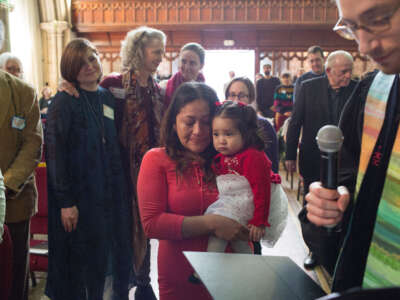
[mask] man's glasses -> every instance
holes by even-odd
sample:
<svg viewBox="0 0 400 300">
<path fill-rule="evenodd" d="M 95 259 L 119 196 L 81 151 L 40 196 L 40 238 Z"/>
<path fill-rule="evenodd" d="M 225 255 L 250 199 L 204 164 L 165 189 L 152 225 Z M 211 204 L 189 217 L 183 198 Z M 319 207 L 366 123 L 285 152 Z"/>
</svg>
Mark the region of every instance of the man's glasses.
<svg viewBox="0 0 400 300">
<path fill-rule="evenodd" d="M 228 96 L 228 100 L 234 100 L 236 98 L 240 101 L 249 97 L 249 95 L 242 93 L 237 94 L 233 93 L 229 93 Z"/>
<path fill-rule="evenodd" d="M 371 34 L 376 35 L 391 29 L 391 21 L 393 17 L 397 11 L 400 7 L 400 1 L 394 7 L 390 7 L 387 11 L 379 15 L 372 18 L 368 18 L 364 21 L 357 23 L 345 20 L 339 19 L 333 30 L 341 36 L 346 39 L 353 40 L 358 40 L 357 31 L 361 29 Z"/>
</svg>

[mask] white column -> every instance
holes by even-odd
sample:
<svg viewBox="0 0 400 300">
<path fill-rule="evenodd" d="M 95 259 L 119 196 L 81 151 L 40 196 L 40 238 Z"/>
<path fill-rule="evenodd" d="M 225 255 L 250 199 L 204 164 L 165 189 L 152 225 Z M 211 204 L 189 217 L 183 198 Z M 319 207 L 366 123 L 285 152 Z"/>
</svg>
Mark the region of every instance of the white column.
<svg viewBox="0 0 400 300">
<path fill-rule="evenodd" d="M 47 81 L 54 92 L 57 90 L 58 82 L 59 84 L 60 74 L 59 70 L 60 68 L 60 62 L 64 45 L 64 36 L 65 32 L 69 27 L 68 22 L 64 21 L 57 21 L 55 20 L 50 22 L 40 24 L 41 30 L 45 32 L 45 36 L 46 36 L 44 45 L 44 75 L 45 81 Z"/>
</svg>

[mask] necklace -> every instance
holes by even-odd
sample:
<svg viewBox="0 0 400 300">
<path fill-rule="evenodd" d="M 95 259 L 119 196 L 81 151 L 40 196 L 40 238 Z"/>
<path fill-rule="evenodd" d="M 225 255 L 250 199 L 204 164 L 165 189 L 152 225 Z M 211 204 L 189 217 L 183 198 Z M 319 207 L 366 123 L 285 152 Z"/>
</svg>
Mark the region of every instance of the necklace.
<svg viewBox="0 0 400 300">
<path fill-rule="evenodd" d="M 102 139 L 102 143 L 105 144 L 106 144 L 107 141 L 105 137 L 104 120 L 102 114 L 101 104 L 100 101 L 95 101 L 99 103 L 99 109 L 97 113 L 96 111 L 90 102 L 87 96 L 85 91 L 82 90 L 82 93 L 88 105 L 89 109 L 93 115 L 97 125 L 100 131 Z M 97 97 L 96 96 L 96 100 L 99 100 L 98 93 L 96 93 Z"/>
</svg>

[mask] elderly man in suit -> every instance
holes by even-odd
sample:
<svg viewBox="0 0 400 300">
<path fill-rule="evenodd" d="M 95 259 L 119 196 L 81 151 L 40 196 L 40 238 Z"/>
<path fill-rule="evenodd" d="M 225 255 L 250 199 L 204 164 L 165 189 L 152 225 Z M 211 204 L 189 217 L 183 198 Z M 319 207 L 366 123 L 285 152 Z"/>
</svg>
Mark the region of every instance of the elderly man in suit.
<svg viewBox="0 0 400 300">
<path fill-rule="evenodd" d="M 329 55 L 325 64 L 326 75 L 304 81 L 299 88 L 287 134 L 287 140 L 286 167 L 291 172 L 296 171 L 297 148 L 299 147 L 299 172 L 303 178 L 305 194 L 308 194 L 308 187 L 311 182 L 319 180 L 320 177 L 319 170 L 320 153 L 315 138 L 319 129 L 327 124 L 338 125 L 340 115 L 346 101 L 350 96 L 356 84 L 351 78 L 353 67 L 353 57 L 346 51 L 338 50 Z M 304 261 L 305 268 L 310 269 L 316 265 L 316 260 L 311 253 Z M 302 138 L 299 145 L 299 137 L 302 128 Z"/>
<path fill-rule="evenodd" d="M 1 96 L 0 107 L 0 168 L 4 176 L 4 183 L 6 190 L 6 213 L 5 220 L 10 232 L 13 245 L 13 271 L 12 290 L 9 299 L 16 300 L 28 299 L 28 266 L 29 232 L 30 217 L 35 213 L 37 197 L 34 175 L 34 170 L 41 158 L 42 132 L 38 102 L 35 90 L 22 81 L 7 73 L 0 71 L 0 92 Z"/>
</svg>

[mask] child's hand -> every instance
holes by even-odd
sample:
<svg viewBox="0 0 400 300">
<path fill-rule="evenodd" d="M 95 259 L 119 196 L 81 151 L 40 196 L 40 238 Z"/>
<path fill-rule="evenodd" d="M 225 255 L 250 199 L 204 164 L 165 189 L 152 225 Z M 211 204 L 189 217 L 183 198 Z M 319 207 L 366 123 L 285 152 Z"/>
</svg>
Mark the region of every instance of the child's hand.
<svg viewBox="0 0 400 300">
<path fill-rule="evenodd" d="M 250 231 L 249 234 L 249 239 L 253 241 L 260 241 L 260 240 L 265 233 L 265 227 L 263 226 L 258 227 L 251 224 L 249 224 L 248 227 Z"/>
</svg>

